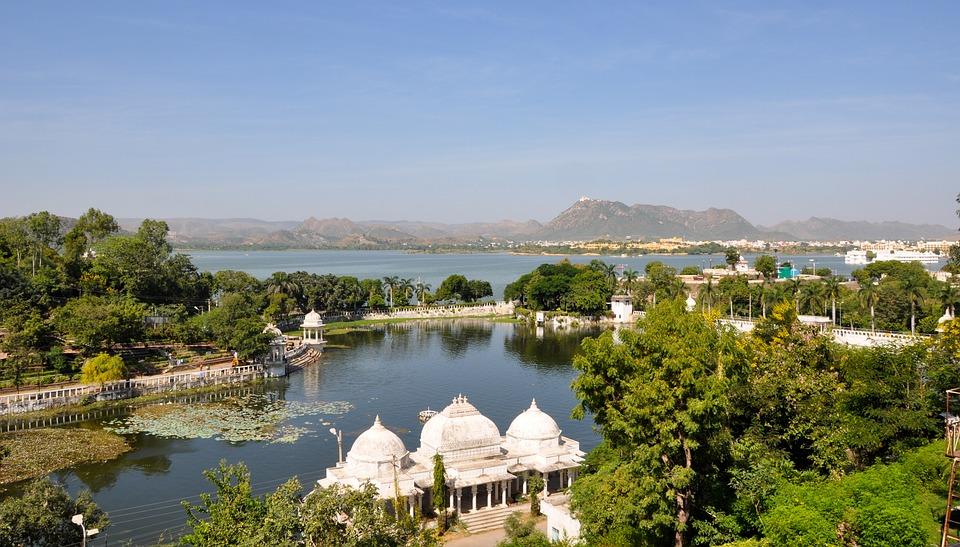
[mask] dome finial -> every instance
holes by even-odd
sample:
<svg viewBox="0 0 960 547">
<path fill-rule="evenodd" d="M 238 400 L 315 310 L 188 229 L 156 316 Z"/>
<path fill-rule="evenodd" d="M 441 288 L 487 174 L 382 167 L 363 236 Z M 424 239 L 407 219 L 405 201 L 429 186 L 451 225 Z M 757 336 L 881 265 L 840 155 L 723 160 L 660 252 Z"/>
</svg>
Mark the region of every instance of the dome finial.
<svg viewBox="0 0 960 547">
<path fill-rule="evenodd" d="M 533 398 L 531 404 L 530 409 L 538 409 L 535 398 Z"/>
<path fill-rule="evenodd" d="M 377 414 L 375 418 L 374 426 L 375 425 L 381 425 L 381 422 L 379 414 Z"/>
</svg>

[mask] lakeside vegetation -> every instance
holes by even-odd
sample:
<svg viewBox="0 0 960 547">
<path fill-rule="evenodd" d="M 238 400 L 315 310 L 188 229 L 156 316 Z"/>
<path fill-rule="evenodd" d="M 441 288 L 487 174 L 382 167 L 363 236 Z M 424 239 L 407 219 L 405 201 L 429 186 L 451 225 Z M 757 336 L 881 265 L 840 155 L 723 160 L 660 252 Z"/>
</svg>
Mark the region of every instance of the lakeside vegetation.
<svg viewBox="0 0 960 547">
<path fill-rule="evenodd" d="M 164 222 L 146 219 L 135 233 L 121 233 L 114 217 L 94 208 L 70 223 L 46 211 L 0 221 L 0 386 L 42 385 L 76 379 L 85 363 L 92 360 L 86 380 L 100 382 L 140 374 L 159 373 L 185 356 L 187 360 L 199 356 L 185 348 L 205 345 L 222 352 L 236 352 L 240 359 L 251 359 L 267 351 L 271 335 L 262 333 L 268 321 L 281 324 L 311 309 L 336 312 L 404 306 L 412 303 L 472 302 L 493 296 L 489 282 L 451 274 L 433 293 L 429 284 L 394 276 L 364 279 L 348 276 L 277 272 L 264 281 L 240 271 L 199 272 L 186 255 L 175 253 L 167 239 L 168 227 Z"/>
</svg>

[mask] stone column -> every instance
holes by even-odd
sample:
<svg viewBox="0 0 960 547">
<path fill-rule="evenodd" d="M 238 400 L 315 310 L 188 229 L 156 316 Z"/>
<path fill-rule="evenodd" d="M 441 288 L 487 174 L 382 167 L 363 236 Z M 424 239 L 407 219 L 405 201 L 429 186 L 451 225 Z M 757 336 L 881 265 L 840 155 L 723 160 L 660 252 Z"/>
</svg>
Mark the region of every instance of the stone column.
<svg viewBox="0 0 960 547">
<path fill-rule="evenodd" d="M 458 513 L 462 513 L 462 489 L 460 488 L 456 488 L 456 498 L 457 496 L 456 511 Z"/>
<path fill-rule="evenodd" d="M 571 469 L 567 471 L 567 486 L 568 488 L 572 486 L 573 478 L 574 478 L 575 470 Z"/>
<path fill-rule="evenodd" d="M 545 472 L 542 474 L 543 482 L 543 488 L 542 492 L 544 497 L 549 493 L 548 486 L 549 476 L 549 472 Z"/>
<path fill-rule="evenodd" d="M 447 506 L 448 508 L 452 510 L 455 508 L 454 501 L 454 493 L 452 489 L 451 488 L 449 495 L 449 502 Z"/>
<path fill-rule="evenodd" d="M 501 494 L 501 502 L 503 506 L 507 506 L 507 491 L 508 485 L 507 481 L 502 481 L 501 488 L 500 486 Z"/>
<path fill-rule="evenodd" d="M 471 511 L 476 511 L 477 507 L 477 485 L 473 485 L 471 488 L 472 500 Z"/>
<path fill-rule="evenodd" d="M 487 495 L 487 508 L 492 507 L 492 499 L 491 501 L 492 490 L 495 486 L 495 483 L 489 483 L 486 485 Z"/>
<path fill-rule="evenodd" d="M 528 493 L 527 490 L 527 478 L 528 472 L 524 470 L 522 477 L 522 494 L 525 495 Z"/>
<path fill-rule="evenodd" d="M 409 495 L 408 498 L 408 502 L 409 514 L 412 519 L 414 516 L 414 495 Z"/>
</svg>

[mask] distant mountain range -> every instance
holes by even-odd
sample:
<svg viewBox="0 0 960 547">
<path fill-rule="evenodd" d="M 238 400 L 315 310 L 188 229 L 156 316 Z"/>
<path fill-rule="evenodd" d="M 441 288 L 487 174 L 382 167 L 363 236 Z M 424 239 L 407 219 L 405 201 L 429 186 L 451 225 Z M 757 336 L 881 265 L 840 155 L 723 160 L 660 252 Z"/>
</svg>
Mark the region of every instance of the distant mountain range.
<svg viewBox="0 0 960 547">
<path fill-rule="evenodd" d="M 165 219 L 171 228 L 170 239 L 177 246 L 240 248 L 396 248 L 410 246 L 463 244 L 479 240 L 540 241 L 576 241 L 599 239 L 654 239 L 674 237 L 697 240 L 763 239 L 770 240 L 793 240 L 958 239 L 958 231 L 941 225 L 888 222 L 845 221 L 836 219 L 812 217 L 804 221 L 786 221 L 767 227 L 754 225 L 733 210 L 712 208 L 703 211 L 681 210 L 666 206 L 639 204 L 629 205 L 620 202 L 582 198 L 544 225 L 534 220 L 454 224 L 413 221 L 354 221 L 344 218 L 317 219 L 312 217 L 302 221 L 265 221 L 254 219 L 217 219 L 177 218 Z M 142 219 L 118 219 L 124 230 L 135 230 Z"/>
</svg>

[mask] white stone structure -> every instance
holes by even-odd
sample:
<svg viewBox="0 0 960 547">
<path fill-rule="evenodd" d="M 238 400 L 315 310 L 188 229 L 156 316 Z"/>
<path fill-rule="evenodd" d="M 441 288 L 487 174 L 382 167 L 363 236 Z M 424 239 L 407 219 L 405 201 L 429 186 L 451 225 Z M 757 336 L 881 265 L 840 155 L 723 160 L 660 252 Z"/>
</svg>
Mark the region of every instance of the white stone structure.
<svg viewBox="0 0 960 547">
<path fill-rule="evenodd" d="M 343 464 L 327 469 L 325 477 L 317 482 L 323 488 L 337 483 L 357 487 L 367 481 L 376 486 L 382 499 L 391 499 L 396 495 L 395 484 L 399 486 L 399 495 L 405 497 L 412 515 L 416 506 L 425 514 L 432 513 L 433 458 L 436 453 L 443 456 L 447 479 L 446 485 L 447 507 L 462 513 L 511 504 L 515 493 L 527 494 L 530 476 L 537 472 L 544 480 L 547 495 L 572 485 L 584 456 L 577 441 L 562 436 L 556 422 L 532 402 L 530 407 L 515 418 L 503 437 L 495 423 L 478 411 L 464 396 L 460 395 L 424 424 L 420 437 L 420 447 L 414 452 L 408 452 L 401 439 L 382 425 L 378 416 L 373 425 L 356 439 Z"/>
<path fill-rule="evenodd" d="M 568 541 L 576 543 L 580 538 L 581 524 L 573 515 L 569 507 L 570 496 L 566 494 L 548 498 L 541 506 L 541 511 L 547 518 L 547 535 L 550 542 L 563 541 Z"/>
<path fill-rule="evenodd" d="M 623 323 L 632 321 L 633 317 L 633 313 L 632 298 L 628 295 L 614 295 L 611 299 L 611 310 L 614 316 L 614 322 Z"/>
<path fill-rule="evenodd" d="M 324 324 L 320 314 L 313 310 L 304 316 L 301 326 L 303 334 L 303 343 L 315 346 L 321 346 L 327 343 L 323 336 L 323 332 Z"/>
</svg>

